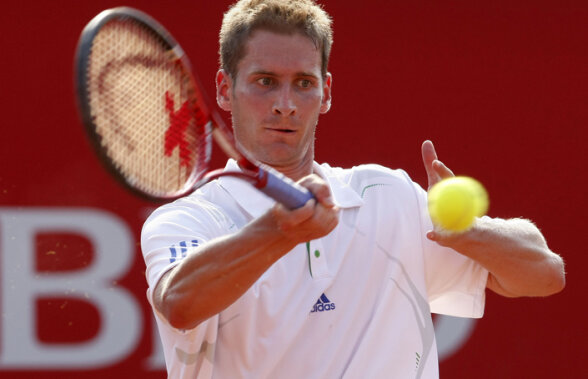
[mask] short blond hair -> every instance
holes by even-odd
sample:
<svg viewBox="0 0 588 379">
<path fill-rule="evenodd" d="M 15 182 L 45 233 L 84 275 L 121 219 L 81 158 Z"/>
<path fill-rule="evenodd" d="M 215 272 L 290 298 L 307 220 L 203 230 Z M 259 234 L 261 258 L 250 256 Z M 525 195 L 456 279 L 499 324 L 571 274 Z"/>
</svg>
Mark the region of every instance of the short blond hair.
<svg viewBox="0 0 588 379">
<path fill-rule="evenodd" d="M 255 30 L 262 29 L 284 34 L 301 33 L 311 39 L 321 52 L 321 72 L 324 77 L 327 72 L 328 61 L 333 40 L 332 22 L 330 17 L 321 7 L 312 0 L 240 0 L 231 6 L 224 15 L 219 37 L 219 53 L 220 67 L 230 74 L 234 79 L 237 74 L 237 65 L 245 54 L 245 45 L 248 39 Z"/>
</svg>

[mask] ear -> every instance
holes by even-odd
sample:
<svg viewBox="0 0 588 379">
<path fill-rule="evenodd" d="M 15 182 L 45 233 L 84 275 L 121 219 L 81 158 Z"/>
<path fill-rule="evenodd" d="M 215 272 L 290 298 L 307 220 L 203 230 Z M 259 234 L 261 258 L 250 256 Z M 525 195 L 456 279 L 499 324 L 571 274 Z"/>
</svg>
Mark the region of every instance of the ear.
<svg viewBox="0 0 588 379">
<path fill-rule="evenodd" d="M 232 80 L 229 74 L 225 70 L 221 69 L 217 72 L 216 79 L 216 97 L 217 103 L 221 109 L 227 111 L 231 111 L 231 97 L 230 97 L 232 89 Z"/>
<path fill-rule="evenodd" d="M 327 73 L 324 80 L 323 87 L 323 97 L 320 109 L 320 114 L 324 114 L 328 112 L 331 106 L 331 99 L 332 101 L 331 93 L 332 81 L 332 77 L 331 73 Z"/>
</svg>

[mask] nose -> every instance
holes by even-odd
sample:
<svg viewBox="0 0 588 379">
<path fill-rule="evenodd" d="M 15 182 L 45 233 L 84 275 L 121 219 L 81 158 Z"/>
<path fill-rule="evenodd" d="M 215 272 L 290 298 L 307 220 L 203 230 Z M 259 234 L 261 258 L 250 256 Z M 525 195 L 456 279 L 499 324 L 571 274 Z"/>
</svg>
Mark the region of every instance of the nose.
<svg viewBox="0 0 588 379">
<path fill-rule="evenodd" d="M 296 114 L 297 109 L 296 104 L 294 100 L 291 86 L 282 86 L 277 93 L 272 110 L 275 115 L 292 116 Z"/>
</svg>

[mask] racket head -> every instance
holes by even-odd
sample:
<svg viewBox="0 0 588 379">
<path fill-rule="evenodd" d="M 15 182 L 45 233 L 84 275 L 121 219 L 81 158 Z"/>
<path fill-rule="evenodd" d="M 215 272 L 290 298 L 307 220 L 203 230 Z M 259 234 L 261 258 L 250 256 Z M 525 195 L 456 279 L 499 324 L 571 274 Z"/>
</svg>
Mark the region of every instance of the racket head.
<svg viewBox="0 0 588 379">
<path fill-rule="evenodd" d="M 211 127 L 211 116 L 199 84 L 192 74 L 189 61 L 178 43 L 165 28 L 149 15 L 130 7 L 120 7 L 103 11 L 89 22 L 83 30 L 78 43 L 75 60 L 75 83 L 79 113 L 88 135 L 101 160 L 120 182 L 136 193 L 153 200 L 177 198 L 189 192 L 208 169 L 212 150 Z"/>
</svg>

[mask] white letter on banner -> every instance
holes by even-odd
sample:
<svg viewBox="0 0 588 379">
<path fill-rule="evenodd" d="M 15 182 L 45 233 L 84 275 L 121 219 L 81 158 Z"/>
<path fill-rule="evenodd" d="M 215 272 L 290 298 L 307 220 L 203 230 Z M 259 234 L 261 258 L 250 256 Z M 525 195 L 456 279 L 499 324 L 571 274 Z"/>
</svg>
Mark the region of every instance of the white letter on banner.
<svg viewBox="0 0 588 379">
<path fill-rule="evenodd" d="M 97 209 L 81 208 L 0 208 L 0 286 L 2 315 L 0 333 L 1 342 L 0 357 L 0 367 L 9 369 L 88 368 L 110 365 L 122 360 L 133 351 L 141 338 L 143 317 L 136 299 L 124 288 L 114 285 L 113 281 L 123 276 L 131 268 L 134 254 L 133 236 L 126 224 L 114 215 Z M 38 297 L 73 297 L 77 300 L 89 302 L 97 308 L 100 318 L 100 326 L 97 334 L 92 340 L 65 344 L 52 344 L 39 341 L 36 332 L 36 317 L 35 302 Z M 63 232 L 82 235 L 90 241 L 94 249 L 94 258 L 89 266 L 71 272 L 39 273 L 35 271 L 36 246 L 35 239 L 36 233 Z"/>
</svg>

